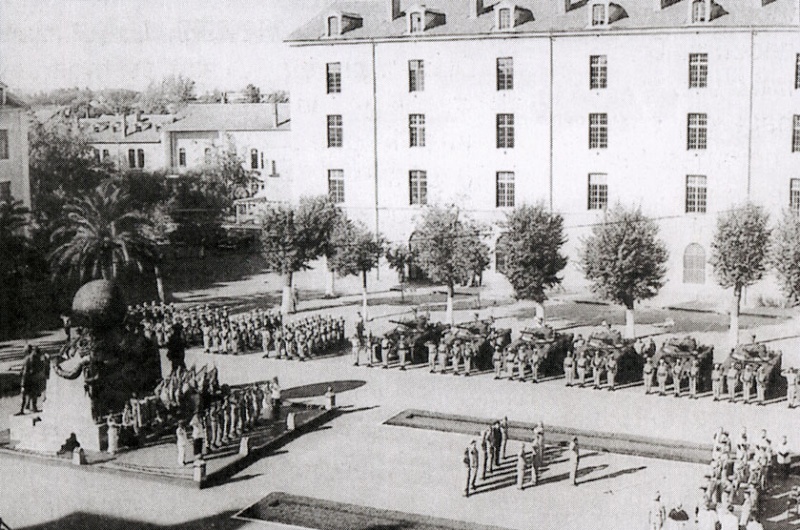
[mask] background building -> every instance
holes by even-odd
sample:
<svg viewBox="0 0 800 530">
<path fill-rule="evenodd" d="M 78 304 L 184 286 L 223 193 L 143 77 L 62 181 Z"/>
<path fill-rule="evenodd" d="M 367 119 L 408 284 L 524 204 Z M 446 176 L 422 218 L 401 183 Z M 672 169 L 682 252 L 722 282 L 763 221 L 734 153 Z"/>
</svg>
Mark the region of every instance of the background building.
<svg viewBox="0 0 800 530">
<path fill-rule="evenodd" d="M 778 216 L 781 209 L 800 207 L 800 0 L 646 0 L 532 1 L 430 0 L 421 5 L 401 0 L 337 2 L 287 38 L 296 55 L 292 92 L 297 173 L 306 177 L 295 185 L 295 194 L 330 193 L 352 216 L 363 219 L 395 241 L 409 240 L 417 211 L 425 204 L 455 202 L 481 221 L 498 221 L 513 205 L 542 201 L 565 216 L 571 262 L 565 272 L 565 286 L 578 289 L 584 283 L 576 261 L 580 241 L 611 203 L 637 205 L 658 221 L 671 255 L 663 298 L 680 299 L 721 295 L 707 262 L 717 214 L 750 198 Z M 764 293 L 775 293 L 765 282 Z"/>
<path fill-rule="evenodd" d="M 23 102 L 7 91 L 7 86 L 0 82 L 0 200 L 6 200 L 11 197 L 22 202 L 26 207 L 31 208 L 29 171 L 28 124 L 27 107 Z"/>
</svg>

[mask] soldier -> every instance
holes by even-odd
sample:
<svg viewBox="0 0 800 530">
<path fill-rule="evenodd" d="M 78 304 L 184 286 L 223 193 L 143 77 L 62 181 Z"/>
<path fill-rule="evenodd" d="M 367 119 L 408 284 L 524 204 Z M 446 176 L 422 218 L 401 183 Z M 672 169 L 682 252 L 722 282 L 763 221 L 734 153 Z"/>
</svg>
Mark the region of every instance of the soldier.
<svg viewBox="0 0 800 530">
<path fill-rule="evenodd" d="M 501 443 L 501 449 L 502 458 L 505 459 L 506 457 L 506 452 L 509 433 L 509 429 L 507 416 L 503 416 L 505 417 L 500 421 Z"/>
<path fill-rule="evenodd" d="M 384 336 L 381 343 L 382 368 L 383 369 L 388 369 L 388 360 L 391 343 L 388 337 Z"/>
<path fill-rule="evenodd" d="M 472 362 L 474 355 L 474 347 L 472 341 L 467 341 L 464 350 L 464 372 L 465 370 L 464 377 L 469 376 L 471 372 Z"/>
<path fill-rule="evenodd" d="M 526 344 L 520 346 L 518 350 L 516 360 L 516 364 L 518 376 L 518 381 L 523 382 L 525 378 L 526 367 L 532 355 L 531 349 L 529 344 L 525 343 Z"/>
<path fill-rule="evenodd" d="M 751 363 L 747 363 L 745 366 L 741 376 L 743 389 L 743 401 L 749 404 L 751 400 L 752 393 L 754 380 L 754 374 L 753 367 Z"/>
<path fill-rule="evenodd" d="M 587 360 L 584 352 L 580 352 L 577 359 L 576 364 L 577 373 L 578 377 L 579 385 L 582 389 L 585 385 L 586 373 L 586 368 Z"/>
<path fill-rule="evenodd" d="M 739 377 L 739 367 L 738 363 L 731 364 L 731 366 L 726 375 L 727 383 L 728 397 L 729 401 L 734 402 L 735 400 L 736 387 L 738 383 Z"/>
<path fill-rule="evenodd" d="M 351 348 L 353 360 L 353 365 L 358 367 L 359 363 L 359 355 L 361 348 L 361 341 L 357 334 L 354 334 L 351 338 Z"/>
<path fill-rule="evenodd" d="M 755 375 L 756 380 L 757 400 L 758 405 L 763 406 L 765 401 L 765 393 L 767 382 L 767 373 L 765 363 L 760 363 Z"/>
<path fill-rule="evenodd" d="M 516 466 L 517 488 L 522 490 L 524 486 L 524 482 L 527 460 L 525 443 L 523 442 L 520 447 L 517 457 Z"/>
<path fill-rule="evenodd" d="M 573 342 L 573 350 L 574 352 L 578 352 L 581 347 L 585 345 L 585 341 L 582 336 L 582 334 L 578 334 L 574 341 Z"/>
<path fill-rule="evenodd" d="M 534 428 L 533 433 L 534 438 L 533 443 L 535 468 L 537 469 L 543 466 L 543 459 L 545 446 L 544 441 L 545 434 L 544 431 L 543 422 L 540 420 Z"/>
<path fill-rule="evenodd" d="M 682 368 L 682 364 L 680 359 L 676 358 L 673 365 L 672 369 L 673 385 L 674 397 L 680 397 L 681 390 Z"/>
<path fill-rule="evenodd" d="M 600 380 L 603 369 L 604 362 L 599 350 L 595 352 L 594 357 L 592 361 L 592 371 L 594 387 L 596 389 L 600 389 Z"/>
<path fill-rule="evenodd" d="M 717 401 L 721 399 L 722 391 L 722 368 L 720 363 L 716 363 L 713 368 L 711 374 L 712 390 L 713 400 Z"/>
<path fill-rule="evenodd" d="M 501 464 L 500 459 L 500 454 L 502 442 L 502 436 L 499 421 L 495 421 L 491 428 L 491 446 L 492 450 L 493 466 L 498 468 Z"/>
<path fill-rule="evenodd" d="M 566 356 L 563 362 L 563 368 L 566 379 L 566 386 L 572 386 L 574 383 L 575 374 L 574 373 L 574 358 L 572 352 L 568 351 Z"/>
<path fill-rule="evenodd" d="M 663 357 L 659 361 L 658 367 L 656 373 L 656 375 L 659 387 L 659 396 L 666 396 L 666 383 L 668 375 L 668 368 Z"/>
<path fill-rule="evenodd" d="M 577 487 L 577 473 L 579 465 L 580 455 L 578 440 L 577 436 L 573 436 L 568 449 L 570 467 L 569 471 L 571 484 Z"/>
<path fill-rule="evenodd" d="M 409 348 L 407 340 L 405 336 L 401 335 L 398 342 L 397 348 L 400 365 L 400 370 L 406 370 L 406 360 L 409 352 Z"/>
<path fill-rule="evenodd" d="M 611 355 L 610 353 L 608 361 L 606 362 L 608 386 L 610 391 L 615 391 L 615 383 L 618 367 L 617 362 L 612 353 Z"/>
<path fill-rule="evenodd" d="M 204 353 L 208 354 L 211 350 L 211 325 L 204 320 L 201 328 L 203 339 L 203 343 Z"/>
<path fill-rule="evenodd" d="M 481 465 L 482 479 L 485 480 L 488 472 L 492 472 L 493 464 L 491 445 L 491 427 L 487 427 L 481 434 L 481 450 L 480 454 L 481 460 Z"/>
<path fill-rule="evenodd" d="M 541 357 L 539 351 L 539 347 L 535 346 L 532 349 L 531 355 L 529 359 L 529 363 L 531 368 L 532 374 L 532 383 L 538 383 L 538 378 L 539 366 L 541 361 Z"/>
<path fill-rule="evenodd" d="M 436 344 L 432 340 L 428 340 L 425 344 L 428 354 L 428 365 L 430 373 L 434 373 L 436 365 L 436 357 L 437 351 Z"/>
<path fill-rule="evenodd" d="M 663 527 L 666 520 L 666 510 L 661 501 L 660 493 L 656 492 L 652 507 L 649 513 L 649 530 L 661 530 Z"/>
<path fill-rule="evenodd" d="M 643 369 L 643 378 L 645 389 L 645 393 L 648 394 L 651 392 L 653 381 L 653 377 L 655 370 L 652 364 L 652 361 L 650 357 L 646 357 Z"/>
<path fill-rule="evenodd" d="M 446 372 L 447 366 L 448 349 L 445 341 L 441 340 L 438 346 L 438 362 L 440 369 L 440 373 L 443 374 Z"/>
<path fill-rule="evenodd" d="M 462 355 L 462 344 L 460 340 L 456 339 L 453 343 L 451 350 L 451 365 L 454 377 L 458 375 L 459 365 L 459 361 Z"/>
<path fill-rule="evenodd" d="M 502 349 L 501 341 L 498 337 L 493 345 L 493 354 L 492 358 L 494 370 L 494 379 L 500 379 L 502 371 L 503 347 Z"/>
<path fill-rule="evenodd" d="M 185 452 L 188 441 L 188 435 L 185 426 L 184 420 L 179 420 L 176 432 L 177 458 L 178 466 L 182 467 L 187 464 Z"/>
<path fill-rule="evenodd" d="M 788 408 L 794 408 L 796 400 L 796 390 L 798 377 L 797 376 L 797 371 L 793 368 L 788 368 L 782 371 L 782 373 L 787 380 L 787 398 Z"/>
<path fill-rule="evenodd" d="M 696 357 L 692 357 L 689 372 L 689 387 L 690 399 L 697 399 L 697 390 L 699 374 L 699 362 Z"/>
<path fill-rule="evenodd" d="M 476 442 L 473 438 L 465 451 L 464 462 L 467 468 L 467 481 L 464 496 L 468 497 L 471 489 L 474 492 L 476 488 L 476 482 L 478 471 L 478 449 L 476 445 Z"/>
<path fill-rule="evenodd" d="M 507 375 L 509 380 L 514 380 L 514 369 L 517 356 L 517 351 L 518 347 L 515 348 L 513 345 L 509 345 L 506 349 L 506 355 L 505 364 Z"/>
<path fill-rule="evenodd" d="M 16 415 L 23 415 L 27 407 L 32 412 L 39 412 L 37 405 L 38 398 L 43 388 L 45 366 L 44 361 L 38 349 L 34 350 L 30 345 L 26 345 L 23 352 L 25 355 L 22 366 L 20 383 L 22 399 L 19 412 Z"/>
</svg>

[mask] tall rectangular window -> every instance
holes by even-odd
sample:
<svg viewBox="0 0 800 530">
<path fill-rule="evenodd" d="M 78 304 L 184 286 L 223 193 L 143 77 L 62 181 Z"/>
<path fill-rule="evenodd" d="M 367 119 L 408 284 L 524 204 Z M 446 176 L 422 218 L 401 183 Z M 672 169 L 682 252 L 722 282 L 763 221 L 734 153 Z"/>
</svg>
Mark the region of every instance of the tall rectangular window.
<svg viewBox="0 0 800 530">
<path fill-rule="evenodd" d="M 178 163 L 180 167 L 185 167 L 186 165 L 186 152 L 185 148 L 179 148 L 178 153 Z M 104 158 L 106 154 L 104 150 Z"/>
<path fill-rule="evenodd" d="M 703 88 L 707 87 L 708 69 L 708 54 L 702 53 L 694 53 L 689 55 L 689 88 Z"/>
<path fill-rule="evenodd" d="M 515 207 L 515 201 L 514 172 L 496 172 L 496 207 Z"/>
<path fill-rule="evenodd" d="M 792 152 L 800 152 L 800 115 L 793 115 L 793 123 L 792 146 Z"/>
<path fill-rule="evenodd" d="M 409 171 L 409 205 L 427 205 L 427 175 L 426 171 L 416 170 Z"/>
<path fill-rule="evenodd" d="M 425 82 L 424 69 L 424 60 L 409 60 L 409 92 L 419 92 L 424 91 Z"/>
<path fill-rule="evenodd" d="M 514 148 L 514 114 L 497 114 L 496 121 L 496 140 L 497 148 Z"/>
<path fill-rule="evenodd" d="M 9 145 L 8 130 L 0 129 L 0 159 L 9 159 Z"/>
<path fill-rule="evenodd" d="M 327 115 L 327 141 L 328 147 L 342 147 L 343 143 L 343 121 L 341 115 Z"/>
<path fill-rule="evenodd" d="M 512 28 L 511 8 L 500 8 L 498 16 L 498 30 L 507 30 Z"/>
<path fill-rule="evenodd" d="M 608 119 L 606 113 L 593 113 L 589 115 L 589 149 L 604 149 L 608 147 Z"/>
<path fill-rule="evenodd" d="M 410 147 L 425 147 L 425 114 L 411 114 L 409 117 L 409 125 Z"/>
<path fill-rule="evenodd" d="M 128 167 L 132 169 L 136 167 L 136 153 L 134 149 L 129 149 L 128 152 Z"/>
<path fill-rule="evenodd" d="M 588 175 L 588 209 L 593 210 L 606 209 L 608 202 L 608 194 L 607 175 L 605 174 L 596 173 Z"/>
<path fill-rule="evenodd" d="M 703 113 L 692 113 L 688 115 L 687 124 L 687 150 L 702 150 L 707 148 L 707 114 Z"/>
<path fill-rule="evenodd" d="M 685 209 L 686 213 L 706 213 L 707 207 L 707 180 L 706 176 L 696 175 L 688 175 L 686 178 L 686 200 Z"/>
<path fill-rule="evenodd" d="M 800 213 L 800 178 L 794 178 L 790 180 L 790 200 L 789 204 L 790 210 L 796 213 Z"/>
<path fill-rule="evenodd" d="M 144 168 L 145 164 L 145 154 L 143 149 L 138 149 L 137 151 L 138 167 L 140 168 Z"/>
<path fill-rule="evenodd" d="M 343 170 L 339 169 L 328 170 L 328 191 L 330 200 L 334 203 L 342 203 L 345 201 L 344 174 Z"/>
<path fill-rule="evenodd" d="M 795 75 L 795 89 L 800 89 L 800 54 L 799 52 L 796 56 Z"/>
<path fill-rule="evenodd" d="M 603 89 L 607 88 L 607 55 L 594 55 L 590 57 L 590 89 Z"/>
<path fill-rule="evenodd" d="M 10 203 L 12 199 L 11 188 L 11 181 L 0 181 L 0 202 Z"/>
<path fill-rule="evenodd" d="M 327 63 L 327 94 L 341 93 L 341 63 Z"/>
<path fill-rule="evenodd" d="M 506 90 L 512 90 L 514 86 L 514 73 L 513 58 L 509 57 L 497 58 L 497 66 L 496 70 L 497 74 L 497 91 Z"/>
<path fill-rule="evenodd" d="M 250 150 L 250 168 L 253 169 L 258 169 L 259 167 L 259 153 L 257 149 L 254 148 Z"/>
</svg>

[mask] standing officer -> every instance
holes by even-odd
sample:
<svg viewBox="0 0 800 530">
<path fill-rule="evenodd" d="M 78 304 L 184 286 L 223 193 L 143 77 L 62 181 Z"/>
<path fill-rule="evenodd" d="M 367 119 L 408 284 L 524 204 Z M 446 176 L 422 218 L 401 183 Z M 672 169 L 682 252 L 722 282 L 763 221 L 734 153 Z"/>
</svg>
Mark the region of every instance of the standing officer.
<svg viewBox="0 0 800 530">
<path fill-rule="evenodd" d="M 464 493 L 465 497 L 469 497 L 470 490 L 474 491 L 476 488 L 476 483 L 478 471 L 478 450 L 476 444 L 476 440 L 473 439 L 465 450 L 464 455 L 464 463 L 467 468 L 467 481 Z"/>
<path fill-rule="evenodd" d="M 397 347 L 400 364 L 400 370 L 406 370 L 406 360 L 409 352 L 409 348 L 408 343 L 405 336 L 401 335 L 398 342 Z"/>
<path fill-rule="evenodd" d="M 473 341 L 467 341 L 464 348 L 464 377 L 469 376 L 471 372 L 472 362 L 474 355 L 475 355 Z"/>
<path fill-rule="evenodd" d="M 576 363 L 579 385 L 582 389 L 585 385 L 586 373 L 586 368 L 587 360 L 584 352 L 580 352 L 577 359 Z"/>
<path fill-rule="evenodd" d="M 428 354 L 428 365 L 430 374 L 435 372 L 437 350 L 436 345 L 432 340 L 428 340 L 425 344 Z"/>
<path fill-rule="evenodd" d="M 782 373 L 787 381 L 787 396 L 788 408 L 794 408 L 796 400 L 796 389 L 798 377 L 797 376 L 797 371 L 793 368 L 788 368 L 782 371 Z"/>
<path fill-rule="evenodd" d="M 493 466 L 492 452 L 491 445 L 491 427 L 487 427 L 481 434 L 481 449 L 480 453 L 481 461 L 482 479 L 485 480 L 488 473 L 492 472 Z"/>
<path fill-rule="evenodd" d="M 643 369 L 643 378 L 645 389 L 645 393 L 648 394 L 651 392 L 653 381 L 653 377 L 655 370 L 652 364 L 652 361 L 650 357 L 646 357 Z"/>
<path fill-rule="evenodd" d="M 351 339 L 351 344 L 353 360 L 353 366 L 359 366 L 359 354 L 362 347 L 362 343 L 360 338 L 355 333 Z"/>
<path fill-rule="evenodd" d="M 516 468 L 517 488 L 522 490 L 524 486 L 524 481 L 527 461 L 526 448 L 524 441 L 520 447 L 517 457 Z"/>
<path fill-rule="evenodd" d="M 767 381 L 767 374 L 765 364 L 761 363 L 758 368 L 755 375 L 756 381 L 757 399 L 757 403 L 763 406 L 765 399 L 765 392 Z"/>
<path fill-rule="evenodd" d="M 682 363 L 680 359 L 676 358 L 673 365 L 672 369 L 673 381 L 673 389 L 675 397 L 680 397 L 681 390 L 682 368 Z"/>
<path fill-rule="evenodd" d="M 739 367 L 738 363 L 733 363 L 728 371 L 726 376 L 727 380 L 728 394 L 729 401 L 734 402 L 735 400 L 736 387 L 738 383 L 739 377 Z"/>
<path fill-rule="evenodd" d="M 505 417 L 500 421 L 501 443 L 502 450 L 501 451 L 502 459 L 506 459 L 506 452 L 509 433 L 509 428 L 507 416 L 503 416 Z"/>
<path fill-rule="evenodd" d="M 495 421 L 491 428 L 491 440 L 493 463 L 494 467 L 499 467 L 501 464 L 500 460 L 500 456 L 502 441 L 502 435 L 499 421 Z"/>
<path fill-rule="evenodd" d="M 668 375 L 668 368 L 663 357 L 659 361 L 658 367 L 656 373 L 656 375 L 659 387 L 659 396 L 666 396 L 666 383 Z"/>
<path fill-rule="evenodd" d="M 592 361 L 593 377 L 594 388 L 599 390 L 600 386 L 600 381 L 601 375 L 603 368 L 603 358 L 602 358 L 599 350 L 595 352 L 594 357 Z"/>
<path fill-rule="evenodd" d="M 580 454 L 578 440 L 577 436 L 573 436 L 569 446 L 568 452 L 569 456 L 570 468 L 570 480 L 573 486 L 577 486 L 577 474 L 579 463 L 580 458 Z"/>
<path fill-rule="evenodd" d="M 506 356 L 505 363 L 507 375 L 509 380 L 514 380 L 514 372 L 515 364 L 517 356 L 517 350 L 519 347 L 515 348 L 513 345 L 509 345 L 506 349 Z"/>
<path fill-rule="evenodd" d="M 699 374 L 699 362 L 696 357 L 692 357 L 690 366 L 689 371 L 689 391 L 691 399 L 697 399 L 697 390 Z"/>
<path fill-rule="evenodd" d="M 753 386 L 754 380 L 754 374 L 753 367 L 751 363 L 747 363 L 744 368 L 742 372 L 743 394 L 743 401 L 746 403 L 750 403 L 752 395 Z"/>
<path fill-rule="evenodd" d="M 611 353 L 606 364 L 608 385 L 610 391 L 615 391 L 615 383 L 618 367 L 617 362 L 612 352 Z"/>
<path fill-rule="evenodd" d="M 545 436 L 543 422 L 540 420 L 535 427 L 533 431 L 534 439 L 533 443 L 535 468 L 537 469 L 543 466 L 543 458 L 545 446 Z"/>
<path fill-rule="evenodd" d="M 563 368 L 566 379 L 566 386 L 572 386 L 574 383 L 575 374 L 574 373 L 574 358 L 572 352 L 568 351 L 566 356 L 563 362 Z"/>
<path fill-rule="evenodd" d="M 446 372 L 447 366 L 448 348 L 445 340 L 440 340 L 438 347 L 438 362 L 440 369 L 439 373 L 443 374 Z"/>
<path fill-rule="evenodd" d="M 524 381 L 525 377 L 525 370 L 530 358 L 532 354 L 530 345 L 526 343 L 520 346 L 517 353 L 516 364 L 518 371 L 518 381 Z"/>
<path fill-rule="evenodd" d="M 713 368 L 711 374 L 712 390 L 713 400 L 717 401 L 721 399 L 722 391 L 722 368 L 720 363 L 716 363 Z"/>
<path fill-rule="evenodd" d="M 500 338 L 498 337 L 493 345 L 493 354 L 492 358 L 494 369 L 494 379 L 500 379 L 502 371 L 503 348 L 502 347 Z"/>
</svg>

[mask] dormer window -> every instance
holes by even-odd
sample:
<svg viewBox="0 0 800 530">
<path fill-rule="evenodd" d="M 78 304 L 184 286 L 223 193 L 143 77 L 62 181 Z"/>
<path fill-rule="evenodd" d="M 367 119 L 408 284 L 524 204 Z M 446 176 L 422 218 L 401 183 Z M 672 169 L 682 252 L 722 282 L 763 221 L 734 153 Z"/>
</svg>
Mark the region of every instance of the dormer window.
<svg viewBox="0 0 800 530">
<path fill-rule="evenodd" d="M 339 16 L 336 15 L 328 17 L 327 23 L 327 36 L 329 37 L 340 36 L 340 20 Z"/>
<path fill-rule="evenodd" d="M 595 27 L 600 26 L 606 26 L 608 19 L 607 7 L 604 3 L 593 4 L 591 10 L 591 26 Z"/>
<path fill-rule="evenodd" d="M 708 22 L 708 15 L 707 4 L 706 0 L 693 0 L 691 8 L 691 17 L 692 23 L 703 23 Z"/>
<path fill-rule="evenodd" d="M 409 17 L 409 33 L 420 33 L 424 30 L 422 13 L 418 12 L 412 12 Z"/>
<path fill-rule="evenodd" d="M 498 21 L 497 26 L 499 30 L 507 30 L 512 28 L 511 8 L 501 8 L 498 13 Z"/>
</svg>

